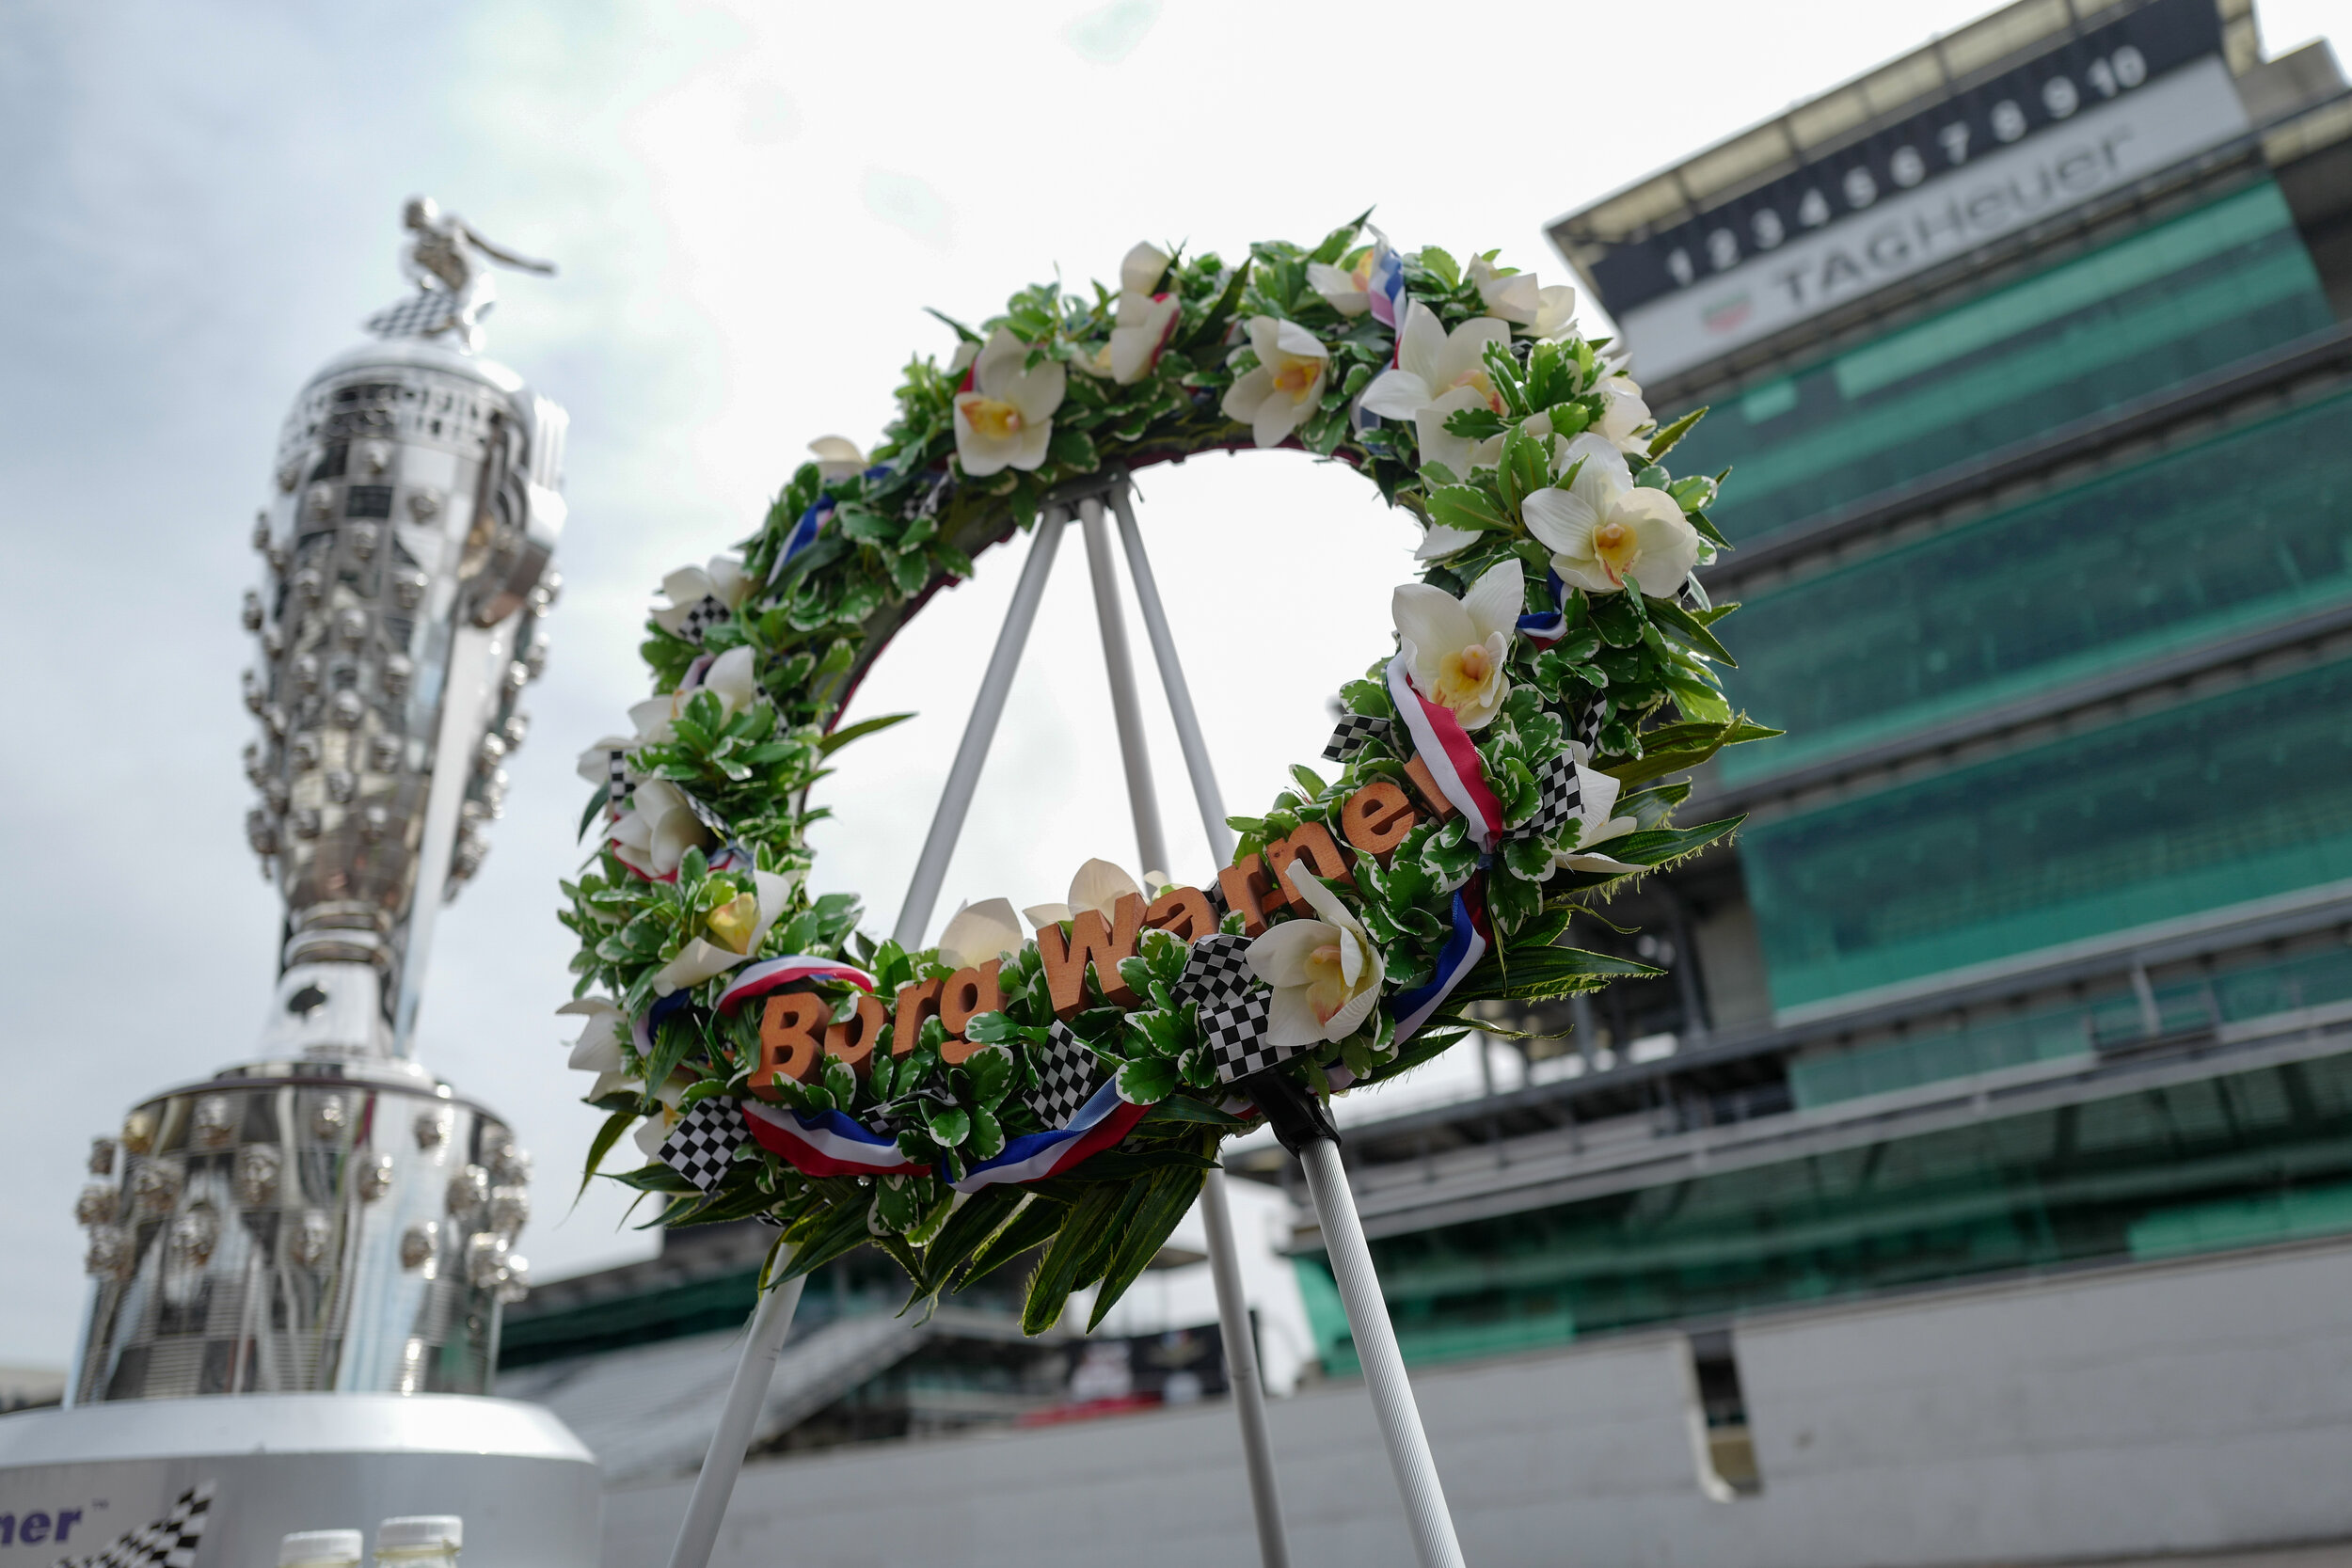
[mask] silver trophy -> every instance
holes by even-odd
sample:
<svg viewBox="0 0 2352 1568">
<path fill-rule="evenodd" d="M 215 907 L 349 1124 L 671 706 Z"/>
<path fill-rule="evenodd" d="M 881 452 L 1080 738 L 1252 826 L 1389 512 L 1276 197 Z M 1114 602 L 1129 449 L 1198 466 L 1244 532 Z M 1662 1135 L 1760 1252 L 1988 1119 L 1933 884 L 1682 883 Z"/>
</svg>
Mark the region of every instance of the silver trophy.
<svg viewBox="0 0 2352 1568">
<path fill-rule="evenodd" d="M 74 1403 L 230 1393 L 488 1391 L 501 1305 L 523 1293 L 528 1267 L 513 1247 L 528 1215 L 528 1161 L 500 1121 L 410 1059 L 434 915 L 481 864 L 507 783 L 502 761 L 526 736 L 518 698 L 546 660 L 544 620 L 559 586 L 548 564 L 565 512 L 559 493 L 566 414 L 477 350 L 490 289 L 486 260 L 551 272 L 501 251 L 422 198 L 409 204 L 406 264 L 417 293 L 369 321 L 373 341 L 329 361 L 302 389 L 279 436 L 273 499 L 252 528 L 263 569 L 242 611 L 262 650 L 245 694 L 261 730 L 245 753 L 259 797 L 246 832 L 287 904 L 279 978 L 253 1062 L 144 1101 L 96 1149 L 78 1206 L 97 1289 L 72 1384 Z"/>
</svg>

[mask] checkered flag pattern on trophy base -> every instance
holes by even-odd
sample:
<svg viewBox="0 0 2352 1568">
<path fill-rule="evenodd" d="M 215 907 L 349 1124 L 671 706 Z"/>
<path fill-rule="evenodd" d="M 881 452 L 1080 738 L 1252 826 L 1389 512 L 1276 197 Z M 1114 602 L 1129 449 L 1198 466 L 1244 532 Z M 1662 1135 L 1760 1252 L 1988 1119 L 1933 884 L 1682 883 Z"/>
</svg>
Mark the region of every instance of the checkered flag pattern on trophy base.
<svg viewBox="0 0 2352 1568">
<path fill-rule="evenodd" d="M 1037 1053 L 1038 1085 L 1024 1097 L 1050 1130 L 1061 1130 L 1094 1093 L 1106 1074 L 1095 1055 L 1065 1024 L 1057 1019 L 1049 1026 L 1049 1042 Z"/>
<path fill-rule="evenodd" d="M 1386 740 L 1392 727 L 1391 720 L 1350 713 L 1343 717 L 1322 752 L 1327 760 L 1349 761 L 1371 739 Z"/>
<path fill-rule="evenodd" d="M 732 610 L 715 596 L 706 594 L 689 610 L 679 629 L 679 635 L 688 641 L 700 645 L 711 626 L 732 619 Z"/>
<path fill-rule="evenodd" d="M 1506 835 L 1517 840 L 1549 835 L 1574 814 L 1581 803 L 1581 788 L 1573 755 L 1564 750 L 1538 777 L 1539 805 L 1533 818 Z"/>
<path fill-rule="evenodd" d="M 365 322 L 365 330 L 381 338 L 429 338 L 456 325 L 459 306 L 452 294 L 437 291 L 423 291 L 377 312 Z"/>
<path fill-rule="evenodd" d="M 184 1492 L 164 1518 L 138 1530 L 128 1532 L 99 1553 L 79 1559 L 58 1559 L 57 1568 L 193 1568 L 208 1519 L 214 1487 L 208 1484 Z"/>
<path fill-rule="evenodd" d="M 1264 1042 L 1272 992 L 1257 979 L 1246 958 L 1249 939 L 1219 932 L 1195 942 L 1174 993 L 1179 1000 L 1195 1004 L 1203 1042 L 1209 1048 L 1217 1079 L 1230 1084 L 1288 1058 L 1301 1048 L 1274 1048 Z"/>
<path fill-rule="evenodd" d="M 722 1096 L 698 1102 L 685 1113 L 658 1148 L 657 1157 L 702 1191 L 707 1192 L 720 1180 L 732 1162 L 735 1152 L 748 1138 L 739 1106 L 735 1100 Z"/>
</svg>

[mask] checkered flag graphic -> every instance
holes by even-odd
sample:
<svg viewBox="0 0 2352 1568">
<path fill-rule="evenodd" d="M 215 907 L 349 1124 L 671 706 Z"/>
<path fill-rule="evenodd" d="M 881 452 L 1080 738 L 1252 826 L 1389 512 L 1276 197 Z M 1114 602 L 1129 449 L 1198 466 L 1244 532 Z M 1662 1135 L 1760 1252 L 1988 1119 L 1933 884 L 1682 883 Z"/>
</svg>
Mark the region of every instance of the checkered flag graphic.
<svg viewBox="0 0 2352 1568">
<path fill-rule="evenodd" d="M 710 627 L 732 619 L 733 612 L 725 604 L 714 596 L 706 594 L 688 610 L 678 632 L 683 639 L 697 645 L 701 644 Z"/>
<path fill-rule="evenodd" d="M 699 1101 L 685 1113 L 658 1148 L 657 1157 L 706 1193 L 713 1189 L 730 1165 L 736 1149 L 748 1140 L 739 1101 L 723 1096 Z"/>
<path fill-rule="evenodd" d="M 1327 759 L 1343 762 L 1351 759 L 1372 739 L 1387 740 L 1393 727 L 1391 720 L 1350 713 L 1343 717 L 1323 752 Z"/>
<path fill-rule="evenodd" d="M 57 1568 L 194 1568 L 199 1545 L 208 1522 L 214 1488 L 210 1482 L 183 1493 L 164 1518 L 140 1529 L 125 1533 L 103 1550 L 82 1559 L 58 1559 Z"/>
<path fill-rule="evenodd" d="M 381 338 L 428 338 L 460 325 L 458 300 L 452 294 L 439 291 L 422 291 L 371 316 L 365 324 L 365 330 Z"/>
<path fill-rule="evenodd" d="M 1218 933 L 1195 942 L 1174 993 L 1179 1000 L 1196 1005 L 1203 1042 L 1208 1046 L 1218 1080 L 1231 1084 L 1290 1057 L 1300 1048 L 1275 1048 L 1264 1043 L 1272 990 L 1257 979 L 1245 958 L 1250 942 L 1242 936 Z"/>
<path fill-rule="evenodd" d="M 1581 789 L 1573 754 L 1564 750 L 1538 776 L 1539 803 L 1535 814 L 1525 823 L 1505 835 L 1518 840 L 1550 835 L 1576 812 L 1581 802 Z"/>
<path fill-rule="evenodd" d="M 1024 1098 L 1052 1131 L 1066 1127 L 1075 1112 L 1087 1102 L 1107 1074 L 1090 1050 L 1059 1020 L 1050 1023 L 1048 1043 L 1035 1053 L 1039 1085 Z"/>
<path fill-rule="evenodd" d="M 629 780 L 625 751 L 615 748 L 608 752 L 608 804 L 615 808 L 633 798 L 634 784 Z"/>
<path fill-rule="evenodd" d="M 1597 746 L 1598 733 L 1602 725 L 1602 705 L 1597 700 L 1585 709 L 1576 727 L 1576 738 L 1590 750 Z"/>
</svg>

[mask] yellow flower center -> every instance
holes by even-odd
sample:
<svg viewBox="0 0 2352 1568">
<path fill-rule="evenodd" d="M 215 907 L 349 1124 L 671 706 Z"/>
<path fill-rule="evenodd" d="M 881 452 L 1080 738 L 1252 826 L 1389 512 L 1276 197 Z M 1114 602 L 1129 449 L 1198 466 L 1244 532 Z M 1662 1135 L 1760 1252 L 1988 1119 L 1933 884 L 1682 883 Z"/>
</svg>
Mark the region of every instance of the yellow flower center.
<svg viewBox="0 0 2352 1568">
<path fill-rule="evenodd" d="M 1024 420 L 1018 408 L 1007 402 L 983 396 L 969 398 L 963 405 L 966 418 L 976 433 L 995 439 L 1009 438 L 1024 429 Z"/>
<path fill-rule="evenodd" d="M 1295 402 L 1303 401 L 1311 392 L 1321 372 L 1320 361 L 1300 357 L 1286 360 L 1274 370 L 1273 381 L 1275 388 Z"/>
<path fill-rule="evenodd" d="M 737 954 L 748 954 L 759 915 L 757 902 L 753 895 L 745 893 L 713 911 L 707 922 L 714 940 L 722 946 Z"/>
<path fill-rule="evenodd" d="M 1640 554 L 1636 532 L 1624 522 L 1613 518 L 1603 522 L 1593 531 L 1592 544 L 1594 553 L 1612 581 L 1622 586 L 1624 575 Z"/>
<path fill-rule="evenodd" d="M 1438 667 L 1436 698 L 1441 705 L 1456 711 L 1474 705 L 1486 689 L 1495 672 L 1495 662 L 1487 647 L 1480 643 L 1469 645 L 1441 657 Z"/>
<path fill-rule="evenodd" d="M 1344 976 L 1341 946 L 1335 942 L 1319 946 L 1310 952 L 1304 963 L 1310 976 L 1307 987 L 1309 1004 L 1319 1023 L 1326 1023 L 1345 1006 L 1350 998 Z"/>
<path fill-rule="evenodd" d="M 1499 414 L 1503 412 L 1503 404 L 1485 369 L 1476 369 L 1465 372 L 1455 377 L 1442 391 L 1463 387 L 1468 387 L 1478 392 L 1492 412 Z"/>
</svg>

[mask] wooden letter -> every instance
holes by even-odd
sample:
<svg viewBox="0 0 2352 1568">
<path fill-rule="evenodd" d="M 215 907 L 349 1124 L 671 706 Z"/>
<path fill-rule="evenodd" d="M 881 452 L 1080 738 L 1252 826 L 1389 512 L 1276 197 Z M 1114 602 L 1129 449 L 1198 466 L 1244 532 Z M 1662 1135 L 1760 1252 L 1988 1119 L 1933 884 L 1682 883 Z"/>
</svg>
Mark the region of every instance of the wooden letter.
<svg viewBox="0 0 2352 1568">
<path fill-rule="evenodd" d="M 1187 942 L 1195 942 L 1216 931 L 1216 918 L 1213 908 L 1202 893 L 1191 887 L 1176 887 L 1168 891 L 1147 908 L 1142 922 L 1145 927 L 1167 931 Z"/>
<path fill-rule="evenodd" d="M 1253 855 L 1218 872 L 1218 883 L 1230 910 L 1240 911 L 1244 918 L 1244 935 L 1253 938 L 1263 933 L 1266 927 L 1266 904 L 1279 900 L 1277 885 L 1259 856 Z"/>
<path fill-rule="evenodd" d="M 1439 818 L 1454 815 L 1457 809 L 1438 786 L 1424 760 L 1417 754 L 1406 764 L 1406 772 L 1418 791 Z"/>
<path fill-rule="evenodd" d="M 1327 880 L 1352 881 L 1352 875 L 1343 853 L 1326 827 L 1318 822 L 1302 822 L 1288 837 L 1268 845 L 1263 856 L 1279 879 L 1280 892 L 1294 912 L 1307 913 L 1312 910 L 1290 874 L 1293 863 L 1305 860 L 1310 872 Z"/>
<path fill-rule="evenodd" d="M 830 1010 L 822 999 L 809 992 L 772 993 L 766 1001 L 760 1023 L 760 1059 L 748 1085 L 756 1097 L 772 1100 L 782 1099 L 773 1083 L 778 1075 L 795 1082 L 805 1082 L 814 1074 L 821 1051 L 816 1031 L 825 1023 Z"/>
<path fill-rule="evenodd" d="M 940 1004 L 940 1017 L 950 1036 L 961 1036 L 973 1015 L 1001 1010 L 1002 999 L 998 977 L 1002 960 L 993 958 L 985 963 L 958 970 L 945 982 Z"/>
<path fill-rule="evenodd" d="M 892 1056 L 896 1058 L 908 1056 L 915 1048 L 924 1020 L 937 1013 L 942 982 L 935 979 L 908 983 L 896 994 Z"/>
<path fill-rule="evenodd" d="M 1385 856 L 1396 848 L 1420 817 L 1402 788 L 1385 780 L 1377 780 L 1358 790 L 1343 805 L 1342 815 L 1343 832 L 1350 846 L 1362 854 Z"/>
<path fill-rule="evenodd" d="M 826 1033 L 824 1042 L 825 1054 L 842 1060 L 863 1076 L 870 1069 L 870 1057 L 887 1017 L 882 1002 L 869 994 L 861 994 L 857 1000 L 856 1010 L 849 1020 L 832 1024 Z"/>
<path fill-rule="evenodd" d="M 1138 895 L 1122 895 L 1115 904 L 1112 922 L 1106 923 L 1099 911 L 1080 911 L 1073 920 L 1067 940 L 1056 923 L 1038 931 L 1038 944 L 1056 1014 L 1066 1022 L 1086 1006 L 1085 973 L 1089 960 L 1094 966 L 1097 984 L 1106 1004 L 1133 1008 L 1139 999 L 1117 971 L 1118 962 L 1134 956 L 1145 903 Z"/>
</svg>

